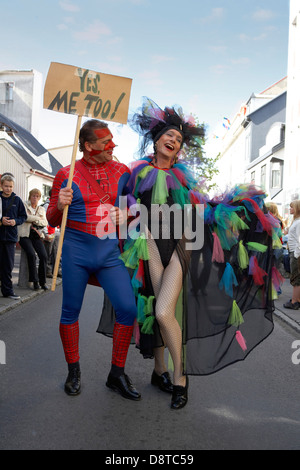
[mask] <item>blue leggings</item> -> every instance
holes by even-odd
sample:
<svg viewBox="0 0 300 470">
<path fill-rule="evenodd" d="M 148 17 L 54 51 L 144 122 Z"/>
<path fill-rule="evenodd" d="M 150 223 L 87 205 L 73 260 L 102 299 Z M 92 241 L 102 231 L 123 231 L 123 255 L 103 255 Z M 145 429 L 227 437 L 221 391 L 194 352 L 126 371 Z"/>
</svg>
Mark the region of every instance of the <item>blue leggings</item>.
<svg viewBox="0 0 300 470">
<path fill-rule="evenodd" d="M 136 303 L 134 294 L 132 288 L 129 274 L 122 260 L 119 259 L 120 252 L 117 239 L 100 239 L 94 236 L 75 230 L 67 228 L 65 234 L 62 255 L 63 289 L 63 297 L 61 321 L 62 324 L 73 324 L 78 320 L 88 280 L 91 274 L 95 274 L 96 277 L 108 296 L 114 308 L 116 315 L 116 322 L 123 325 L 132 326 L 136 317 Z"/>
</svg>

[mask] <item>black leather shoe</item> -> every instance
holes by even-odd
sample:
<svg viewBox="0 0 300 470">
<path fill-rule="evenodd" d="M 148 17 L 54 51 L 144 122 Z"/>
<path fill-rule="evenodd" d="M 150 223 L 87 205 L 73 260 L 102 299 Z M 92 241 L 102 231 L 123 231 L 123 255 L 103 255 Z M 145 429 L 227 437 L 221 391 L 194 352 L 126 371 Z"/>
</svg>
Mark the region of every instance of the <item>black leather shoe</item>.
<svg viewBox="0 0 300 470">
<path fill-rule="evenodd" d="M 171 403 L 171 409 L 175 409 L 175 410 L 183 408 L 186 405 L 188 401 L 188 376 L 186 376 L 186 385 L 185 387 L 176 385 L 173 385 L 173 391 Z"/>
<path fill-rule="evenodd" d="M 49 290 L 49 287 L 45 284 L 40 286 L 42 287 L 41 288 L 46 291 L 47 290 Z"/>
<path fill-rule="evenodd" d="M 123 374 L 119 377 L 115 377 L 110 373 L 107 380 L 106 385 L 108 387 L 115 391 L 119 392 L 123 397 L 129 399 L 134 400 L 136 401 L 141 399 L 141 395 L 134 387 L 129 378 L 126 374 Z"/>
<path fill-rule="evenodd" d="M 151 380 L 151 384 L 155 386 L 157 386 L 163 391 L 168 393 L 172 393 L 173 391 L 173 385 L 171 381 L 170 376 L 168 372 L 164 372 L 162 375 L 158 375 L 154 370 L 152 374 Z"/>
<path fill-rule="evenodd" d="M 40 288 L 39 283 L 35 281 L 33 282 L 34 290 L 39 290 Z"/>
<path fill-rule="evenodd" d="M 65 383 L 64 389 L 67 394 L 71 396 L 73 396 L 78 395 L 81 391 L 81 374 L 79 365 L 69 367 L 69 373 Z"/>
</svg>

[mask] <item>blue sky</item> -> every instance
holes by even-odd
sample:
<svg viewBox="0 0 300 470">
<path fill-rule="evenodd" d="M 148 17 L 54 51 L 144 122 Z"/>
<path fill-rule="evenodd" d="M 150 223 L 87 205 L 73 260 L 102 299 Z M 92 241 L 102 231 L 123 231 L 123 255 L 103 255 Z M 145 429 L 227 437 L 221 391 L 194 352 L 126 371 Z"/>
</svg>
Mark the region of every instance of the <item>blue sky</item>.
<svg viewBox="0 0 300 470">
<path fill-rule="evenodd" d="M 16 0 L 1 9 L 1 43 L 0 70 L 14 69 L 35 69 L 42 73 L 45 81 L 50 62 L 60 62 L 104 73 L 133 78 L 129 111 L 135 110 L 141 103 L 142 96 L 149 96 L 160 106 L 179 104 L 187 114 L 194 113 L 200 121 L 207 123 L 207 136 L 220 132 L 223 117 L 232 118 L 253 92 L 259 93 L 287 75 L 287 63 L 289 12 L 289 0 L 266 0 L 262 1 L 218 0 L 105 0 Z M 73 143 L 77 117 L 46 110 L 42 110 L 41 117 L 40 142 L 48 148 Z M 122 161 L 130 161 L 136 144 L 136 139 L 128 130 L 114 125 L 115 141 L 119 144 L 117 157 Z"/>
</svg>

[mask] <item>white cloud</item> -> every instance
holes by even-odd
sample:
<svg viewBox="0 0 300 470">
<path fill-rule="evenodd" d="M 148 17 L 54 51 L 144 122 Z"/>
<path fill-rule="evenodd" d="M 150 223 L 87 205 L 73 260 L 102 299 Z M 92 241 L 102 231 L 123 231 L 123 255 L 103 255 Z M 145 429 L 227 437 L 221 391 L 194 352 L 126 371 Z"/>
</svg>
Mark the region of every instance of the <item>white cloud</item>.
<svg viewBox="0 0 300 470">
<path fill-rule="evenodd" d="M 57 30 L 58 29 L 62 31 L 68 29 L 68 26 L 65 24 L 58 24 L 57 26 Z"/>
<path fill-rule="evenodd" d="M 143 81 L 146 85 L 154 86 L 159 87 L 163 85 L 163 81 L 161 79 L 159 75 L 159 72 L 155 71 L 150 71 L 148 70 L 144 72 L 139 74 L 139 76 Z"/>
<path fill-rule="evenodd" d="M 161 55 L 153 55 L 152 58 L 152 62 L 156 64 L 167 62 L 173 61 L 176 60 L 172 57 Z"/>
<path fill-rule="evenodd" d="M 85 29 L 81 31 L 74 33 L 74 37 L 82 41 L 93 42 L 97 42 L 99 38 L 103 35 L 108 36 L 112 34 L 110 28 L 100 21 L 98 20 L 93 20 L 95 21 L 91 24 Z"/>
<path fill-rule="evenodd" d="M 107 40 L 107 45 L 112 45 L 121 44 L 119 43 L 123 42 L 123 38 L 119 36 L 114 36 L 116 37 L 113 37 Z"/>
<path fill-rule="evenodd" d="M 208 46 L 211 51 L 215 53 L 224 53 L 228 48 L 227 46 L 223 45 L 216 45 L 218 46 L 210 45 L 212 46 Z"/>
<path fill-rule="evenodd" d="M 125 72 L 125 70 L 122 64 L 113 61 L 109 62 L 105 62 L 98 62 L 94 64 L 93 63 L 93 68 L 99 72 L 102 73 L 113 75 L 123 76 Z"/>
<path fill-rule="evenodd" d="M 64 10 L 74 12 L 80 11 L 80 8 L 69 0 L 64 0 L 59 2 L 60 7 Z"/>
<path fill-rule="evenodd" d="M 261 33 L 260 35 L 256 36 L 250 36 L 243 33 L 239 35 L 239 39 L 242 41 L 253 41 L 257 42 L 265 40 L 267 37 L 268 36 L 267 33 Z"/>
<path fill-rule="evenodd" d="M 261 9 L 254 11 L 253 17 L 255 21 L 269 21 L 269 20 L 274 18 L 275 16 L 275 12 L 271 10 Z"/>
<path fill-rule="evenodd" d="M 202 23 L 206 23 L 214 21 L 223 18 L 225 13 L 225 9 L 220 7 L 216 7 L 218 8 L 214 8 L 211 10 L 211 14 L 206 17 L 200 19 L 201 24 Z"/>
<path fill-rule="evenodd" d="M 250 59 L 247 57 L 240 57 L 242 58 L 232 59 L 231 58 L 231 63 L 234 65 L 246 65 L 250 63 Z"/>
<path fill-rule="evenodd" d="M 211 67 L 210 66 L 211 71 L 216 74 L 221 75 L 226 72 L 229 68 L 229 66 L 227 65 L 221 64 L 217 64 Z"/>
</svg>

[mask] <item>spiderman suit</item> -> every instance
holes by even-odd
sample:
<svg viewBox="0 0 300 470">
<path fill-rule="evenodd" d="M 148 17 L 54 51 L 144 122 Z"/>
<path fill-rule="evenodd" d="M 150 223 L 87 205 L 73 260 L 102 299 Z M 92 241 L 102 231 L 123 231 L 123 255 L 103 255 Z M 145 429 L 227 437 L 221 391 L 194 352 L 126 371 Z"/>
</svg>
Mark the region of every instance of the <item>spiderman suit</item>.
<svg viewBox="0 0 300 470">
<path fill-rule="evenodd" d="M 133 326 L 136 315 L 136 304 L 128 272 L 120 256 L 119 242 L 115 225 L 104 223 L 101 213 L 101 204 L 98 196 L 75 165 L 72 183 L 73 195 L 72 203 L 69 207 L 62 253 L 63 297 L 60 325 L 60 334 L 66 360 L 69 365 L 79 363 L 79 316 L 87 284 L 91 275 L 95 276 L 105 291 L 114 307 L 116 315 L 113 337 L 112 367 L 124 369 L 128 350 L 133 331 Z M 81 162 L 98 183 L 105 193 L 110 196 L 110 204 L 116 206 L 130 175 L 129 169 L 123 164 L 112 160 L 104 163 L 90 163 L 84 157 Z M 70 166 L 60 169 L 54 180 L 51 198 L 47 213 L 47 218 L 51 226 L 61 225 L 62 213 L 57 206 L 60 189 L 66 187 L 69 175 Z"/>
</svg>

